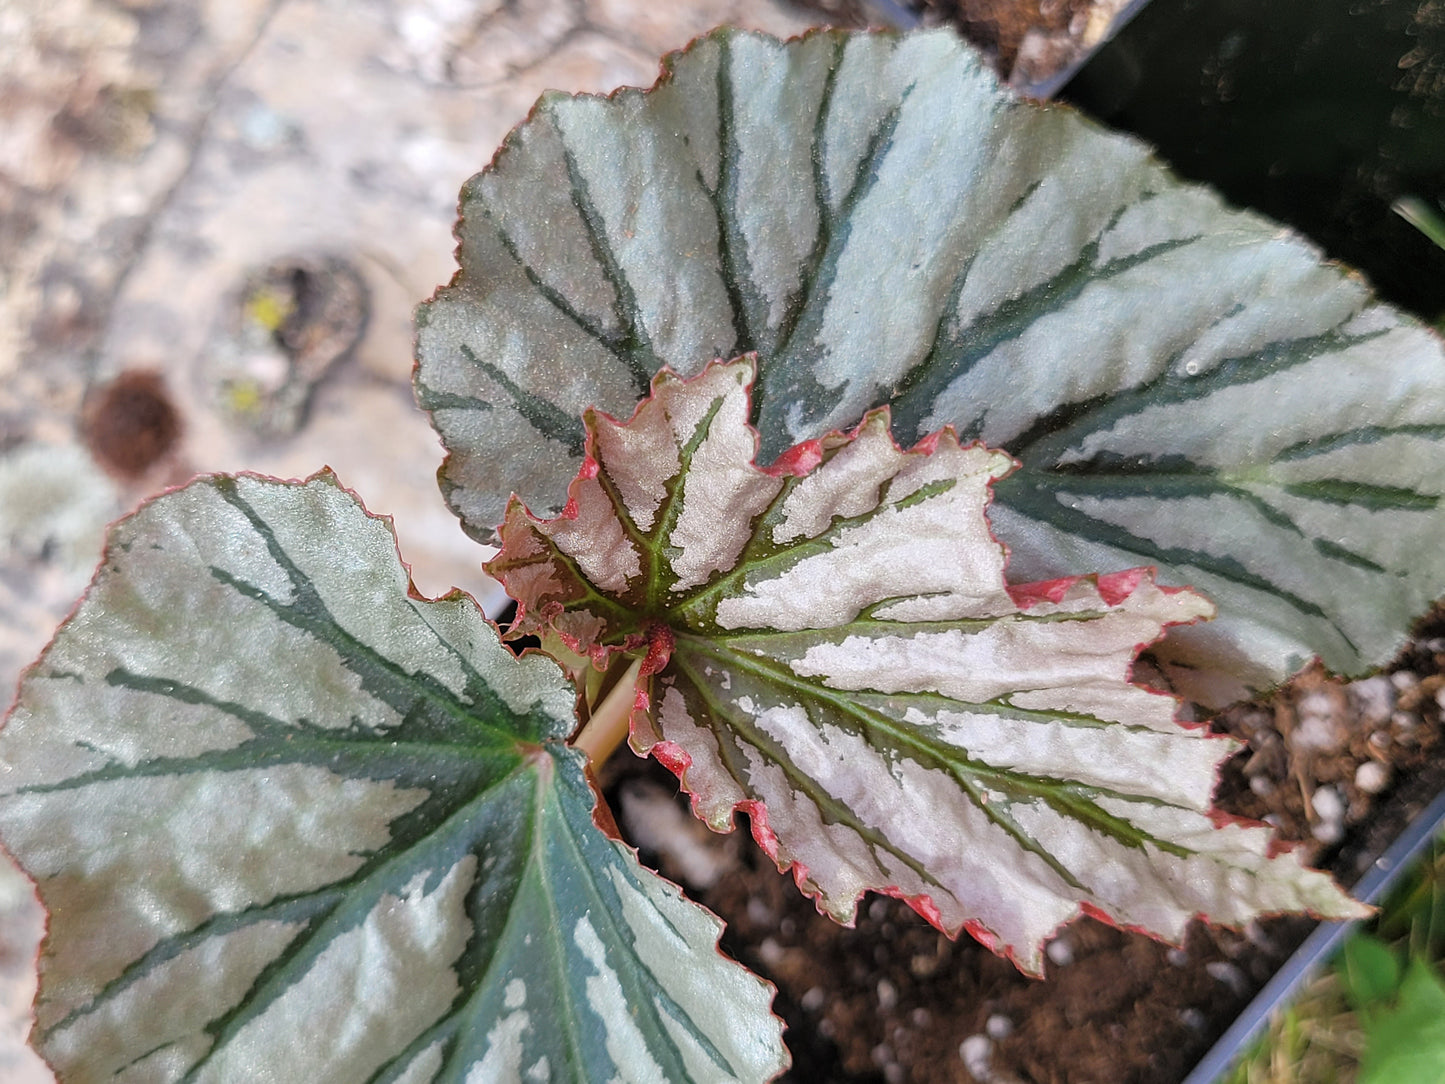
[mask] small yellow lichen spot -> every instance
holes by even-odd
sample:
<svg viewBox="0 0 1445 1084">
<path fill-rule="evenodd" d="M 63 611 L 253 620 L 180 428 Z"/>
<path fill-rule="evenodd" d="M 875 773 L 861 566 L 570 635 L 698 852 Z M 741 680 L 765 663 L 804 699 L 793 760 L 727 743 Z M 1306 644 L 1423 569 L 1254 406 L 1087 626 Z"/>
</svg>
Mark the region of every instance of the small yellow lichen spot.
<svg viewBox="0 0 1445 1084">
<path fill-rule="evenodd" d="M 240 415 L 254 414 L 262 407 L 262 396 L 260 386 L 255 381 L 242 381 L 229 384 L 225 390 L 225 401 L 229 410 Z"/>
<path fill-rule="evenodd" d="M 263 288 L 248 298 L 244 308 L 246 318 L 272 332 L 277 331 L 294 310 L 294 302 L 273 290 Z"/>
</svg>

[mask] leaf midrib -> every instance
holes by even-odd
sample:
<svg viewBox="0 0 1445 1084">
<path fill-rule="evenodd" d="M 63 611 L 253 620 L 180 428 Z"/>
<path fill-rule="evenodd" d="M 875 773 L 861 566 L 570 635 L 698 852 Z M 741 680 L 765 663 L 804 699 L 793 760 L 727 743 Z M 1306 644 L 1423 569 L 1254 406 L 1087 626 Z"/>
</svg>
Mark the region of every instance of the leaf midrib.
<svg viewBox="0 0 1445 1084">
<path fill-rule="evenodd" d="M 898 749 L 910 751 L 923 767 L 935 766 L 951 773 L 963 772 L 982 783 L 994 782 L 1000 789 L 1018 791 L 1040 799 L 1056 809 L 1050 792 L 1077 789 L 1102 796 L 1197 812 L 1193 807 L 1082 782 L 1040 777 L 1003 769 L 947 751 L 924 741 L 919 735 L 884 714 L 862 705 L 848 695 L 849 690 L 836 690 L 793 674 L 787 666 L 775 659 L 734 652 L 725 645 L 700 637 L 680 634 L 675 658 L 688 649 L 722 664 L 748 671 L 768 686 L 785 688 L 804 699 L 822 700 L 842 716 L 854 718 L 864 730 L 885 733 Z M 1140 831 L 1133 840 L 1109 835 L 1122 845 L 1134 847 L 1147 842 L 1167 851 L 1179 850 L 1178 846 Z M 694 667 L 689 667 L 691 680 L 703 688 L 708 686 Z M 972 706 L 956 700 L 964 709 Z"/>
</svg>

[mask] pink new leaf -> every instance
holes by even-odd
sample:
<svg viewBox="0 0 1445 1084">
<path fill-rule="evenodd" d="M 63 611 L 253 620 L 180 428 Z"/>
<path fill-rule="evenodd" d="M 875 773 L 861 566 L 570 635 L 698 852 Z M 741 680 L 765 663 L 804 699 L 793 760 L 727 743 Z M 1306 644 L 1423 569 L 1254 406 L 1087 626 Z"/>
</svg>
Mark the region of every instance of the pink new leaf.
<svg viewBox="0 0 1445 1084">
<path fill-rule="evenodd" d="M 887 410 L 871 411 L 854 431 L 797 446 L 768 468 L 758 468 L 750 412 L 751 360 L 713 364 L 691 381 L 663 371 L 629 422 L 587 414 L 587 457 L 561 517 L 539 521 L 513 501 L 491 571 L 520 602 L 515 633 L 551 632 L 602 668 L 616 654 L 644 656 L 631 724 L 633 745 L 678 773 L 699 817 L 721 832 L 744 810 L 761 845 L 826 912 L 847 923 L 866 889 L 899 896 L 950 936 L 964 929 L 1029 972 L 1040 971 L 1042 944 L 1061 924 L 1083 911 L 1175 941 L 1195 914 L 1236 925 L 1262 913 L 1303 910 L 1334 917 L 1362 913 L 1329 879 L 1273 848 L 1267 828 L 1220 821 L 1210 802 L 1218 766 L 1235 745 L 1175 722 L 1175 699 L 1131 683 L 1134 659 L 1169 626 L 1208 617 L 1212 606 L 1193 591 L 1159 587 L 1148 568 L 1009 587 L 1005 555 L 985 516 L 993 482 L 1013 469 L 1009 457 L 941 430 L 907 452 L 892 442 Z"/>
</svg>

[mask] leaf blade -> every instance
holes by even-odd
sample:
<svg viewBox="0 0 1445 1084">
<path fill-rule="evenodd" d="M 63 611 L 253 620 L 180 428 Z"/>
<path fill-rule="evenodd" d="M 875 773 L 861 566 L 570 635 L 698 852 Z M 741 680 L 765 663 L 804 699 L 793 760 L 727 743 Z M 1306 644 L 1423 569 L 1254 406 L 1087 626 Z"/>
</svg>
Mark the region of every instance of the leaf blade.
<svg viewBox="0 0 1445 1084">
<path fill-rule="evenodd" d="M 1174 179 L 1134 141 L 1105 134 L 1065 109 L 1032 107 L 999 90 L 967 48 L 943 33 L 901 36 L 818 33 L 789 44 L 722 30 L 669 61 L 657 89 L 548 106 L 570 123 L 525 125 L 463 205 L 463 280 L 430 303 L 446 329 L 421 329 L 419 381 L 466 381 L 457 343 L 500 344 L 510 378 L 574 416 L 587 404 L 625 417 L 650 366 L 692 375 L 714 358 L 759 351 L 754 414 L 765 460 L 888 403 L 901 439 L 912 442 L 945 425 L 1015 453 L 1025 466 L 998 488 L 998 520 L 1021 580 L 1053 578 L 1083 568 L 1159 567 L 1161 583 L 1204 588 L 1222 610 L 1214 624 L 1172 632 L 1158 650 L 1191 695 L 1215 703 L 1276 683 L 1317 654 L 1334 670 L 1355 675 L 1389 658 L 1416 617 L 1445 590 L 1445 556 L 1428 543 L 1445 525 L 1438 465 L 1445 453 L 1445 356 L 1437 336 L 1371 298 L 1364 284 L 1279 227 Z M 538 198 L 565 204 L 573 178 L 525 149 L 546 138 L 589 145 L 588 192 L 609 191 L 608 237 L 642 229 L 627 278 L 639 288 L 636 316 L 670 343 L 639 355 L 627 380 L 531 320 L 532 288 L 479 304 L 467 276 L 509 282 L 480 237 L 488 214 L 525 218 Z M 500 431 L 518 450 L 496 462 L 489 434 L 435 413 L 449 456 L 443 485 L 470 532 L 485 537 L 500 520 L 506 494 L 517 491 L 537 508 L 566 481 L 535 462 L 551 451 L 507 420 Z M 562 297 L 591 297 L 596 277 L 573 253 L 585 247 L 576 231 L 561 230 L 556 257 L 540 242 L 528 256 Z M 640 210 L 649 178 L 666 213 Z M 1202 478 L 1216 484 L 1210 498 L 1189 493 Z"/>
<path fill-rule="evenodd" d="M 498 560 L 487 567 L 519 600 L 519 635 L 562 631 L 571 648 L 605 668 L 617 653 L 643 657 L 631 740 L 679 774 L 699 817 L 721 832 L 744 810 L 760 843 L 830 915 L 849 923 L 864 890 L 901 896 L 951 936 L 965 928 L 1030 972 L 1041 970 L 1043 941 L 1082 910 L 1177 941 L 1197 913 L 1233 925 L 1278 909 L 1360 914 L 1328 879 L 1273 851 L 1267 829 L 1222 823 L 1209 805 L 1219 763 L 1234 745 L 1177 725 L 1174 699 L 1129 683 L 1134 659 L 1169 626 L 1210 615 L 1211 604 L 1193 592 L 1158 587 L 1151 569 L 1008 588 L 1004 555 L 984 516 L 994 481 L 1014 467 L 1010 459 L 944 431 L 907 452 L 892 443 L 886 411 L 869 415 L 857 429 L 800 447 L 766 470 L 755 467 L 747 406 L 752 361 L 741 357 L 686 381 L 665 370 L 627 423 L 589 413 L 588 463 L 570 488 L 564 515 L 544 522 L 513 507 Z M 623 509 L 615 495 L 632 493 L 639 548 L 666 562 L 665 591 L 639 591 L 643 566 L 607 585 L 536 593 L 548 576 L 510 574 L 522 549 L 574 578 L 594 553 L 611 554 Z"/>
<path fill-rule="evenodd" d="M 300 1075 L 322 1081 L 461 1081 L 482 1073 L 585 1081 L 657 1071 L 663 1079 L 766 1080 L 787 1064 L 767 985 L 717 953 L 719 925 L 593 825 L 595 800 L 578 753 L 560 745 L 575 724 L 573 687 L 542 656 L 514 659 L 468 597 L 423 600 L 412 591 L 389 529 L 324 473 L 301 485 L 251 477 L 205 479 L 154 501 L 115 528 L 106 562 L 86 598 L 26 680 L 0 741 L 7 770 L 0 805 L 4 842 L 36 880 L 52 919 L 37 1007 L 36 1042 L 63 1079 L 198 1081 Z M 728 990 L 738 1010 L 735 1022 L 703 996 L 710 987 Z"/>
</svg>

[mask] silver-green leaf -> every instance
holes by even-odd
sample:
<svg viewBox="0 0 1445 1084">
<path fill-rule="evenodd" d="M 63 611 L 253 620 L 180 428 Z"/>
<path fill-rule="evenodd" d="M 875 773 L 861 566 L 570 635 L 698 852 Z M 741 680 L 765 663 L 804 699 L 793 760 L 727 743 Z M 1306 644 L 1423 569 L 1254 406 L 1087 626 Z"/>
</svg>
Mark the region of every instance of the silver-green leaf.
<svg viewBox="0 0 1445 1084">
<path fill-rule="evenodd" d="M 582 458 L 581 410 L 590 405 L 625 417 L 663 363 L 688 376 L 713 359 L 756 350 L 760 372 L 753 410 L 765 460 L 888 403 L 899 440 L 912 441 L 946 424 L 1012 453 L 1023 467 L 999 486 L 993 520 L 1022 580 L 1153 564 L 1165 584 L 1196 586 L 1219 604 L 1218 621 L 1173 632 L 1162 648 L 1181 687 L 1214 702 L 1281 679 L 1315 654 L 1333 669 L 1354 674 L 1389 657 L 1415 618 L 1444 590 L 1445 356 L 1438 336 L 1372 298 L 1364 283 L 1276 224 L 1229 208 L 1208 190 L 1176 181 L 1137 141 L 1105 132 L 1067 108 L 1035 106 L 1001 90 L 973 52 L 946 31 L 903 36 L 819 32 L 789 43 L 723 29 L 670 59 L 656 88 L 603 97 L 548 95 L 462 194 L 458 277 L 420 311 L 418 393 L 449 449 L 441 486 L 470 533 L 489 537 L 513 491 L 540 512 L 559 496 Z"/>
<path fill-rule="evenodd" d="M 81 605 L 27 677 L 0 740 L 0 829 L 6 846 L 36 880 L 51 923 L 42 955 L 35 1043 L 65 1082 L 279 1081 L 360 1082 L 766 1080 L 787 1065 L 768 985 L 717 953 L 719 924 L 592 823 L 595 799 L 577 753 L 560 743 L 573 727 L 574 689 L 545 657 L 514 658 L 467 596 L 425 601 L 412 592 L 388 522 L 370 515 L 326 472 L 301 485 L 245 476 L 207 478 L 153 501 L 114 528 L 104 565 Z"/>
</svg>

